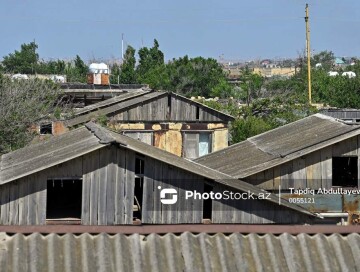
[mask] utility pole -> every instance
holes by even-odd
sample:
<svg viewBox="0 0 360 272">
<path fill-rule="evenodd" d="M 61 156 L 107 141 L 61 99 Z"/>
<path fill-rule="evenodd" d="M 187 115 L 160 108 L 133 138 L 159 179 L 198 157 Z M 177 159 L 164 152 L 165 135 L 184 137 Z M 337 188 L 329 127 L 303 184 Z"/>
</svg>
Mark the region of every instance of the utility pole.
<svg viewBox="0 0 360 272">
<path fill-rule="evenodd" d="M 305 10 L 306 16 L 305 14 L 306 32 L 306 40 L 307 58 L 308 76 L 308 90 L 309 104 L 313 103 L 312 102 L 311 83 L 311 65 L 310 58 L 311 60 L 310 41 L 310 37 L 309 18 L 309 13 L 308 4 L 306 4 L 306 8 Z"/>
</svg>

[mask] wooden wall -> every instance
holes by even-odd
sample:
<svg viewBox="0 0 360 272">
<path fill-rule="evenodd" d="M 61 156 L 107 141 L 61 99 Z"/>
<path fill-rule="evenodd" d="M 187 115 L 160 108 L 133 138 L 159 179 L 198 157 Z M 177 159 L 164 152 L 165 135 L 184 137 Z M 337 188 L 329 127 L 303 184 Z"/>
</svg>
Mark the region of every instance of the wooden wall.
<svg viewBox="0 0 360 272">
<path fill-rule="evenodd" d="M 224 120 L 220 113 L 205 107 L 202 107 L 195 103 L 190 102 L 187 100 L 180 97 L 171 96 L 170 112 L 169 113 L 168 97 L 166 96 L 125 110 L 113 116 L 114 121 L 140 122 L 159 121 L 169 121 L 173 122 L 180 121 L 194 121 L 217 122 L 223 122 L 227 123 L 227 120 Z M 197 107 L 199 115 L 197 119 Z"/>
<path fill-rule="evenodd" d="M 44 225 L 46 217 L 46 193 L 47 179 L 43 174 L 39 173 L 40 174 L 34 174 L 10 183 L 0 186 L 0 225 Z"/>
<path fill-rule="evenodd" d="M 331 188 L 332 184 L 332 157 L 351 156 L 358 157 L 358 174 L 360 180 L 360 161 L 359 157 L 360 153 L 360 136 L 356 136 L 333 145 L 314 152 L 270 169 L 260 172 L 245 179 L 248 182 L 267 190 L 278 190 L 280 184 L 282 189 L 294 188 L 299 189 L 309 188 L 313 189 L 324 188 Z"/>
<path fill-rule="evenodd" d="M 47 179 L 76 178 L 82 178 L 82 207 L 81 222 L 85 225 L 112 225 L 133 224 L 133 219 L 135 176 L 135 152 L 121 147 L 108 146 L 78 158 L 8 184 L 0 186 L 0 224 L 11 225 L 39 225 L 46 224 Z M 201 223 L 203 218 L 203 200 L 185 199 L 185 190 L 196 191 L 200 193 L 204 193 L 204 178 L 151 158 L 143 157 L 145 163 L 144 172 L 142 213 L 142 224 L 162 224 Z M 305 223 L 303 215 L 263 201 L 252 200 L 231 202 L 212 200 L 212 219 L 214 223 L 240 223 L 249 224 L 274 223 Z M 173 205 L 165 205 L 161 203 L 159 186 L 163 188 L 175 188 L 178 192 L 178 202 Z M 216 185 L 213 190 L 218 191 L 225 188 Z"/>
<path fill-rule="evenodd" d="M 273 203 L 263 200 L 257 200 L 242 199 L 238 200 L 220 200 L 212 202 L 212 223 L 231 223 L 254 224 L 270 224 L 274 223 L 279 224 L 298 224 L 311 223 L 311 218 L 306 215 L 298 213 Z M 236 191 L 233 190 L 221 185 L 214 186 L 214 193 L 225 191 L 223 190 L 229 190 L 235 193 Z"/>
</svg>

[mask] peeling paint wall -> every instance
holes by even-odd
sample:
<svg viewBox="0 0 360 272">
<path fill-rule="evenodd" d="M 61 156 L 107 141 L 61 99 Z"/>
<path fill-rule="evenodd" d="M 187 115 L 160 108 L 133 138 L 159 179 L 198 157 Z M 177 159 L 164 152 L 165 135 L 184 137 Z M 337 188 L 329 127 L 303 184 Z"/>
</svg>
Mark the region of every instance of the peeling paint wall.
<svg viewBox="0 0 360 272">
<path fill-rule="evenodd" d="M 213 135 L 212 152 L 214 152 L 222 149 L 228 147 L 228 129 L 226 128 L 222 129 L 218 129 L 214 130 Z"/>
<path fill-rule="evenodd" d="M 63 121 L 54 121 L 53 124 L 53 134 L 54 136 L 59 135 L 60 135 L 69 131 L 69 129 L 65 126 Z"/>
<path fill-rule="evenodd" d="M 205 124 L 197 123 L 193 124 L 175 123 L 135 123 L 119 124 L 109 123 L 108 126 L 117 131 L 122 131 L 131 130 L 141 132 L 141 130 L 153 132 L 153 144 L 154 146 L 179 156 L 183 156 L 183 132 L 190 132 L 207 131 L 212 132 L 212 137 L 211 152 L 213 152 L 224 148 L 228 146 L 228 129 L 226 124 L 216 123 Z"/>
</svg>

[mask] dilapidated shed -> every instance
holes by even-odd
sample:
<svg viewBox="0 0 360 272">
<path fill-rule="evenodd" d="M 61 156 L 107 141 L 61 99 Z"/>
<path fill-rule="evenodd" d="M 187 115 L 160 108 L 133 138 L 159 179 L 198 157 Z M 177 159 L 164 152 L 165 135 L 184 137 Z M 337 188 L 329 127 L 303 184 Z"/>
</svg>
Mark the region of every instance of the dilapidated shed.
<svg viewBox="0 0 360 272">
<path fill-rule="evenodd" d="M 301 224 L 314 222 L 318 216 L 294 204 L 290 203 L 251 184 L 235 179 L 228 175 L 146 144 L 134 139 L 108 130 L 90 122 L 84 127 L 78 128 L 44 142 L 37 144 L 3 155 L 0 162 L 0 225 L 39 225 L 59 223 L 74 223 L 86 225 L 117 225 L 138 223 L 149 224 L 203 223 L 204 221 L 216 223 L 266 224 L 270 223 L 289 224 Z M 225 191 L 239 197 L 229 199 L 219 196 Z M 218 193 L 214 198 L 209 196 Z M 190 197 L 192 194 L 198 197 Z"/>
<path fill-rule="evenodd" d="M 334 118 L 320 114 L 316 114 L 311 116 L 256 136 L 222 150 L 195 160 L 196 162 L 213 169 L 240 179 L 267 190 L 280 193 L 291 201 L 304 206 L 311 211 L 324 213 L 324 216 L 336 213 L 341 217 L 360 212 L 360 183 L 360 126 L 354 123 L 350 124 Z"/>
<path fill-rule="evenodd" d="M 158 91 L 137 91 L 115 97 L 83 108 L 76 111 L 73 117 L 65 122 L 66 126 L 70 128 L 83 124 L 95 118 L 105 118 L 108 126 L 117 131 L 144 142 L 170 152 L 176 155 L 193 159 L 221 149 L 228 146 L 228 123 L 234 119 L 233 117 L 174 93 Z"/>
</svg>

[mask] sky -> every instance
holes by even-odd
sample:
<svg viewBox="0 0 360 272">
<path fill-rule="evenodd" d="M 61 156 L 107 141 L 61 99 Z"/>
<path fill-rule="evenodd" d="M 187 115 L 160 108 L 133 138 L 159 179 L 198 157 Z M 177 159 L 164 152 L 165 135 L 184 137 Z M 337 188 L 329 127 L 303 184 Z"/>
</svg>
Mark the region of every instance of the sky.
<svg viewBox="0 0 360 272">
<path fill-rule="evenodd" d="M 0 0 L 0 18 L 1 26 L 0 58 L 19 49 L 21 44 L 34 41 L 39 45 L 38 53 L 42 59 L 71 59 L 77 54 L 87 61 L 93 59 L 121 59 L 122 32 L 124 36 L 124 47 L 129 44 L 137 50 L 143 46 L 152 47 L 154 38 L 158 40 L 166 60 L 185 56 L 194 57 L 199 56 L 230 60 L 249 60 L 269 58 L 294 58 L 305 49 L 305 3 L 309 3 L 311 39 L 311 48 L 314 53 L 330 49 L 337 56 L 360 56 L 360 0 L 318 0 L 314 1 L 292 0 L 184 0 L 180 1 L 158 0 L 105 0 L 101 1 L 89 0 Z"/>
</svg>

